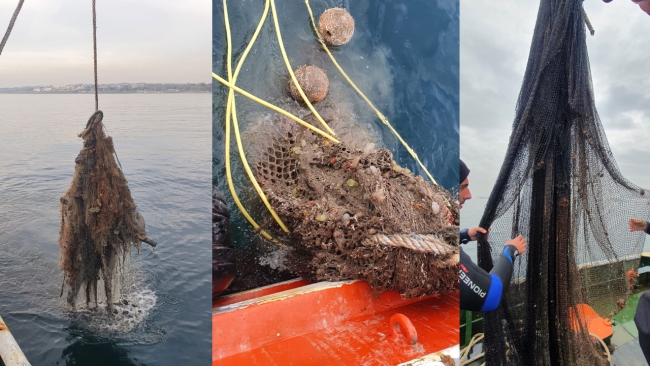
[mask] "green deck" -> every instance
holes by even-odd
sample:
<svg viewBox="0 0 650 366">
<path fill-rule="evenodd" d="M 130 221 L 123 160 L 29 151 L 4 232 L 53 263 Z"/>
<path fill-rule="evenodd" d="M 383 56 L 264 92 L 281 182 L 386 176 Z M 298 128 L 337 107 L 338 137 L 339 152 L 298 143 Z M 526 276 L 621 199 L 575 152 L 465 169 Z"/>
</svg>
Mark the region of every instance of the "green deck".
<svg viewBox="0 0 650 366">
<path fill-rule="evenodd" d="M 612 356 L 612 361 L 618 365 L 648 365 L 641 350 L 638 339 L 638 331 L 634 322 L 634 317 L 640 296 L 645 292 L 650 290 L 650 285 L 645 278 L 640 278 L 646 280 L 644 284 L 638 287 L 630 297 L 626 300 L 626 306 L 612 318 L 614 334 L 612 337 L 611 342 L 616 348 Z"/>
<path fill-rule="evenodd" d="M 645 272 L 639 277 L 635 291 L 626 301 L 626 306 L 612 318 L 613 328 L 614 333 L 611 339 L 607 343 L 614 344 L 615 350 L 612 355 L 612 365 L 625 366 L 648 366 L 639 344 L 638 337 L 638 331 L 634 323 L 634 317 L 640 296 L 645 292 L 650 290 L 650 272 Z M 460 328 L 461 338 L 461 349 L 467 345 L 474 334 L 479 333 L 483 331 L 481 313 L 473 313 L 469 311 L 461 311 L 461 324 Z M 650 266 L 650 256 L 644 256 L 640 262 L 640 268 Z M 483 362 L 481 359 L 480 363 L 471 363 L 477 365 Z"/>
</svg>

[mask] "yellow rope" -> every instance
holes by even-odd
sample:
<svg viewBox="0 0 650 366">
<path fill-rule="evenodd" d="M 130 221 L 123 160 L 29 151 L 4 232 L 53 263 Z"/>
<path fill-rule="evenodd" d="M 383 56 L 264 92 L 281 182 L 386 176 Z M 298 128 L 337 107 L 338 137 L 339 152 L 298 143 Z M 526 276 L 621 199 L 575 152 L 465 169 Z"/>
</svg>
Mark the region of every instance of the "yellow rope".
<svg viewBox="0 0 650 366">
<path fill-rule="evenodd" d="M 231 106 L 229 115 L 227 108 L 226 117 L 226 124 L 230 124 L 230 118 L 232 117 L 233 124 L 238 148 L 242 163 L 248 176 L 256 191 L 271 214 L 283 231 L 289 232 L 289 230 L 277 214 L 273 209 L 268 201 L 266 196 L 259 185 L 256 178 L 251 170 L 245 155 L 239 129 L 236 111 L 234 92 L 229 90 L 228 102 Z M 261 19 L 252 38 L 240 59 L 233 75 L 230 81 L 235 84 L 243 63 L 254 43 L 262 27 L 268 13 L 269 3 L 267 0 L 265 8 Z M 227 35 L 230 35 L 229 22 L 226 20 Z M 230 52 L 227 56 L 230 63 L 231 57 Z M 225 4 L 226 0 L 224 0 L 224 8 L 226 8 Z M 228 42 L 231 38 L 227 36 Z"/>
<path fill-rule="evenodd" d="M 225 157 L 226 173 L 229 189 L 237 206 L 248 221 L 256 230 L 260 230 L 260 232 L 267 240 L 275 241 L 272 237 L 262 229 L 248 213 L 240 201 L 235 190 L 232 178 L 230 163 L 230 120 L 228 117 L 231 112 L 231 108 L 234 104 L 230 103 L 233 91 L 231 87 L 229 91 L 229 96 L 226 111 L 226 123 L 225 132 L 226 136 L 225 141 Z M 227 7 L 226 0 L 223 1 L 224 9 L 224 14 L 226 26 L 227 50 L 228 54 L 227 63 L 228 76 L 231 81 L 233 78 L 231 60 L 231 52 L 232 50 Z M 213 77 L 216 76 L 213 72 Z"/>
<path fill-rule="evenodd" d="M 229 88 L 226 112 L 226 139 L 225 144 L 226 174 L 230 191 L 237 206 L 253 227 L 267 239 L 276 242 L 273 238 L 259 226 L 242 205 L 238 197 L 233 184 L 230 162 L 230 122 L 232 118 L 239 153 L 246 172 L 258 194 L 273 217 L 285 232 L 290 231 L 272 208 L 251 170 L 245 155 L 238 124 L 234 94 L 235 91 L 295 121 L 301 125 L 336 143 L 340 142 L 329 134 L 334 135 L 334 131 L 328 126 L 306 97 L 296 78 L 286 54 L 281 35 L 274 0 L 270 0 L 275 29 L 280 49 L 286 66 L 292 79 L 305 103 L 316 117 L 330 134 L 323 131 L 303 121 L 294 115 L 239 88 L 235 85 L 239 72 L 261 29 L 268 14 L 269 0 L 265 1 L 265 8 L 254 34 L 241 57 L 233 75 L 231 58 L 232 52 L 231 35 L 226 0 L 223 0 L 228 54 L 227 61 L 228 81 L 212 73 L 213 78 Z M 338 69 L 350 84 L 375 112 L 380 119 L 399 140 L 411 155 L 420 165 L 435 185 L 436 182 L 414 152 L 394 129 L 386 118 L 358 88 L 347 75 L 336 61 L 319 34 L 319 41 Z M 314 30 L 318 33 L 308 0 L 305 1 Z"/>
<path fill-rule="evenodd" d="M 378 117 L 390 130 L 398 139 L 410 154 L 418 163 L 433 183 L 437 185 L 435 180 L 422 163 L 415 152 L 413 151 L 392 126 L 388 120 L 374 105 L 358 87 L 354 83 L 348 76 L 341 67 L 330 52 L 327 46 L 321 37 L 317 29 L 312 11 L 309 4 L 309 0 L 304 0 L 311 20 L 314 32 L 317 34 L 318 40 L 334 64 L 348 82 L 355 90 L 367 103 L 374 111 Z"/>
<path fill-rule="evenodd" d="M 275 6 L 274 0 L 271 0 L 271 4 L 273 19 L 277 37 L 280 50 L 289 73 L 293 82 L 300 94 L 303 100 L 308 107 L 314 115 L 331 135 L 335 135 L 334 131 L 328 126 L 319 114 L 312 105 L 306 96 L 304 92 L 298 82 L 293 71 L 287 56 L 283 43 L 277 17 L 277 12 Z"/>
<path fill-rule="evenodd" d="M 340 143 L 340 141 L 323 131 L 305 122 L 292 114 L 245 91 L 224 79 L 220 77 L 214 73 L 212 73 L 212 77 L 224 85 L 249 98 L 256 102 L 285 116 L 295 121 L 300 124 L 304 127 L 309 129 L 322 136 L 323 137 L 328 139 L 335 143 Z"/>
</svg>

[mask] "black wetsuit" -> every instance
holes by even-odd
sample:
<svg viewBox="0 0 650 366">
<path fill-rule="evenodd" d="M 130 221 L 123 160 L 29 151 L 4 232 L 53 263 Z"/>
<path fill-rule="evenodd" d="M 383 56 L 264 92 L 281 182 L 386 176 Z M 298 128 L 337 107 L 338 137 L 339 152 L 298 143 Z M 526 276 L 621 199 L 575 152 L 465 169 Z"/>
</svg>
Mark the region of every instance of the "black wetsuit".
<svg viewBox="0 0 650 366">
<path fill-rule="evenodd" d="M 639 299 L 635 314 L 634 321 L 638 331 L 638 341 L 647 362 L 650 362 L 650 291 L 646 291 Z M 650 235 L 650 222 L 647 222 L 645 232 Z"/>
<path fill-rule="evenodd" d="M 508 287 L 512 276 L 514 260 L 518 253 L 517 249 L 511 245 L 507 245 L 502 251 L 490 274 L 479 267 L 471 259 L 461 247 L 460 252 L 460 310 L 481 311 L 494 311 L 499 305 L 503 295 Z M 460 232 L 460 240 L 463 245 L 471 240 L 466 229 Z"/>
</svg>

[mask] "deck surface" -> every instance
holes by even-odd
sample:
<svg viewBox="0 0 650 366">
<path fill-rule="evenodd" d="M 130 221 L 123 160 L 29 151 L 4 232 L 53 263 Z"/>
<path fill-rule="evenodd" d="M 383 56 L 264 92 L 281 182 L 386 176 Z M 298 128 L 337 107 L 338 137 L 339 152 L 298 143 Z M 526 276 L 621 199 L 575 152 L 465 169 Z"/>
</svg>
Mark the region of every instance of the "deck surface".
<svg viewBox="0 0 650 366">
<path fill-rule="evenodd" d="M 401 301 L 398 294 L 386 293 L 365 298 L 368 284 L 358 282 L 318 291 L 294 289 L 289 291 L 289 296 L 268 295 L 255 302 L 248 300 L 239 305 L 232 304 L 213 309 L 213 365 L 395 365 L 456 346 L 459 342 L 459 296 L 457 292 L 417 300 Z M 388 320 L 397 312 L 406 315 L 417 329 L 418 339 L 416 345 L 409 345 L 402 334 L 393 334 Z M 237 350 L 225 345 L 238 345 Z M 292 327 L 286 327 L 287 323 L 293 323 Z M 328 290 L 336 296 L 327 295 Z M 282 308 L 280 313 L 273 312 Z"/>
<path fill-rule="evenodd" d="M 640 296 L 649 289 L 648 286 L 644 286 L 628 297 L 625 307 L 612 318 L 614 324 L 613 326 L 614 334 L 612 337 L 611 342 L 616 348 L 612 355 L 612 363 L 621 366 L 625 365 L 636 366 L 641 366 L 648 365 L 641 350 L 638 339 L 638 331 L 634 322 L 634 317 Z"/>
</svg>

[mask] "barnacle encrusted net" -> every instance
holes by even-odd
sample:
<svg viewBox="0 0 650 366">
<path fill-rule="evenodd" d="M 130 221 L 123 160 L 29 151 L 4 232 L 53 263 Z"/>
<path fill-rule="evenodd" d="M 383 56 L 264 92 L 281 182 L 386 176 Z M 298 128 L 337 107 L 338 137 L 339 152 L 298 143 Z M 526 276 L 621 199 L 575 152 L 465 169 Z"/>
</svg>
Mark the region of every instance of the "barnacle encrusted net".
<svg viewBox="0 0 650 366">
<path fill-rule="evenodd" d="M 263 158 L 256 166 L 258 179 L 272 206 L 291 230 L 291 234 L 285 235 L 278 230 L 274 232 L 281 242 L 293 248 L 286 265 L 310 281 L 357 279 L 367 280 L 375 290 L 396 290 L 405 296 L 412 297 L 458 290 L 458 227 L 452 224 L 458 218 L 458 208 L 449 193 L 440 186 L 432 185 L 396 164 L 388 150 L 369 149 L 365 151 L 349 149 L 345 143 L 333 144 L 310 131 L 297 129 L 272 142 Z"/>
<path fill-rule="evenodd" d="M 112 139 L 104 133 L 102 124 L 103 112 L 97 111 L 90 118 L 85 128 L 79 136 L 84 139 L 84 145 L 76 159 L 75 172 L 69 189 L 61 198 L 61 223 L 59 243 L 61 250 L 60 266 L 64 271 L 64 280 L 68 287 L 67 303 L 72 311 L 85 303 L 95 302 L 105 297 L 108 309 L 111 310 L 117 294 L 121 263 L 133 247 L 139 250 L 141 240 L 156 245 L 146 235 L 144 218 L 139 213 L 132 197 L 125 178 L 114 157 L 115 152 Z"/>
</svg>

